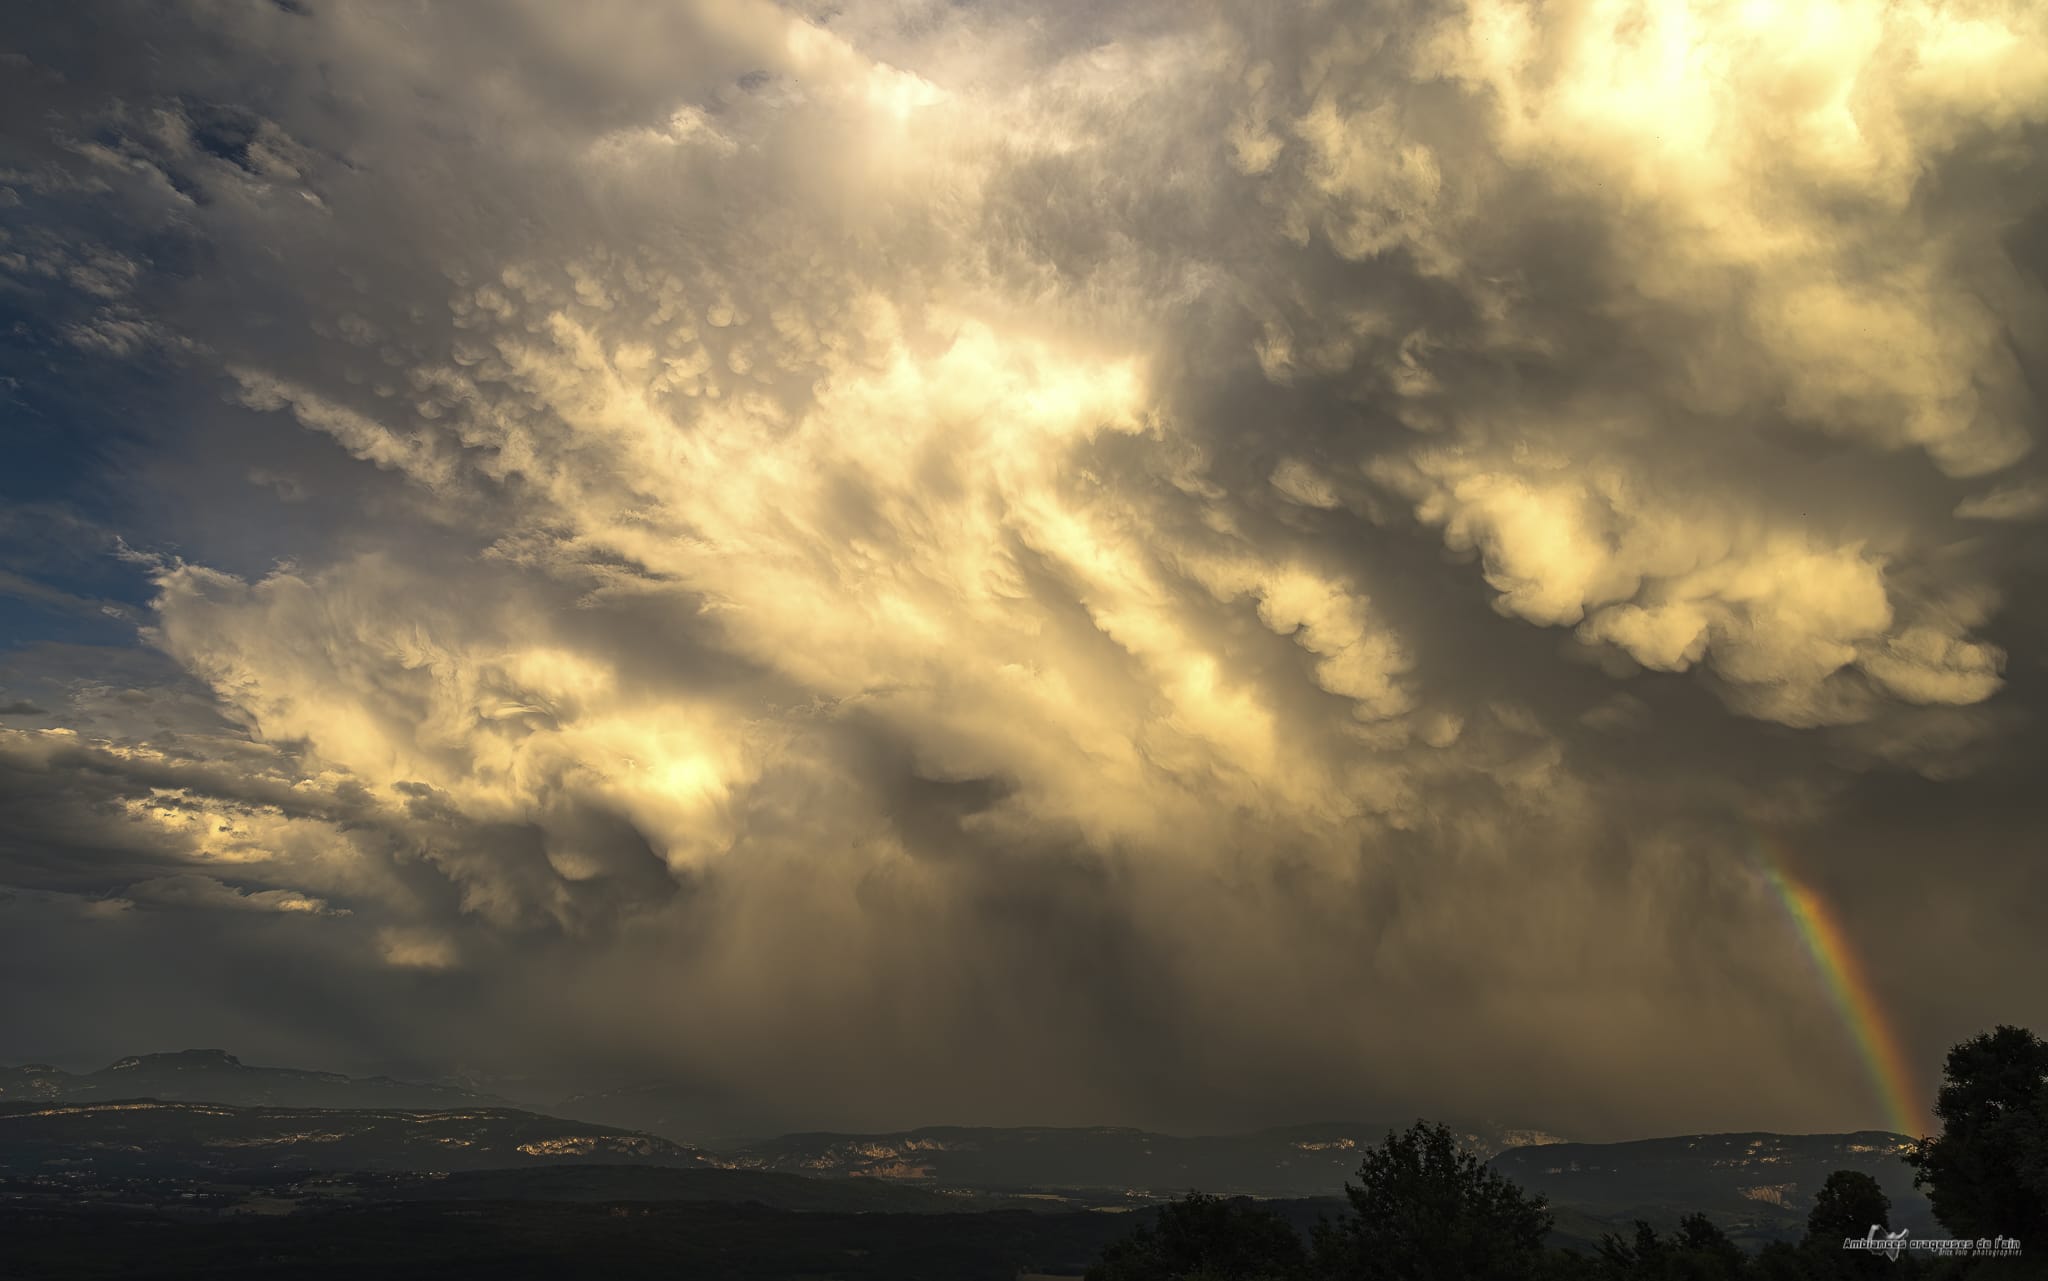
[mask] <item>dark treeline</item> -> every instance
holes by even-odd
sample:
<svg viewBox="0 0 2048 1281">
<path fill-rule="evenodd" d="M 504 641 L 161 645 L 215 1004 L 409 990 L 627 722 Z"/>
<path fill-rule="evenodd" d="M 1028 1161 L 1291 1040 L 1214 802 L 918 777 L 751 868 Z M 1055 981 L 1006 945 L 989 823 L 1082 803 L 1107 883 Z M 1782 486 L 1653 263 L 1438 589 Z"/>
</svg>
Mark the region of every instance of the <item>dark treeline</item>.
<svg viewBox="0 0 2048 1281">
<path fill-rule="evenodd" d="M 1554 1222 L 1548 1205 L 1462 1149 L 1446 1126 L 1421 1123 L 1369 1150 L 1347 1192 L 1349 1209 L 1334 1221 L 1324 1219 L 1305 1240 L 1284 1218 L 1248 1199 L 1231 1200 L 1194 1193 L 1162 1209 L 1156 1220 L 1108 1248 L 1088 1273 L 1088 1281 L 1820 1281 L 2048 1278 L 2048 1043 L 2020 1028 L 2002 1027 L 1956 1046 L 1948 1057 L 1936 1109 L 1943 1131 L 1921 1141 L 1907 1158 L 1943 1227 L 1953 1239 L 2019 1241 L 2018 1257 L 1942 1257 L 1908 1248 L 1895 1257 L 1846 1248 L 1844 1240 L 1891 1233 L 1890 1200 L 1872 1177 L 1859 1171 L 1836 1171 L 1815 1196 L 1802 1241 L 1772 1243 L 1752 1256 L 1702 1213 L 1689 1215 L 1668 1235 L 1638 1221 L 1631 1233 L 1607 1233 L 1591 1253 L 1547 1246 Z"/>
</svg>

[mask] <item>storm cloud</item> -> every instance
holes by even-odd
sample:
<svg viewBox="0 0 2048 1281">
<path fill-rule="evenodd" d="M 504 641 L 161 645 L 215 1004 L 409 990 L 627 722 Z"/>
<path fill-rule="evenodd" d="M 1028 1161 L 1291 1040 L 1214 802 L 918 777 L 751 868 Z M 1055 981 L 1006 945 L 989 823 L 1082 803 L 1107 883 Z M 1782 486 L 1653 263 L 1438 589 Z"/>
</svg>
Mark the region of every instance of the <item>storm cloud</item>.
<svg viewBox="0 0 2048 1281">
<path fill-rule="evenodd" d="M 1592 1138 L 1707 1128 L 1847 1129 L 1878 1124 L 1881 1105 L 1754 861 L 1769 838 L 1842 914 L 1929 1084 L 1945 1045 L 1996 1021 L 2042 1023 L 2042 648 L 2048 482 L 2036 454 L 2048 350 L 2048 12 L 2027 3 L 1316 4 L 1310 6 L 859 4 L 328 5 L 33 6 L 7 37 L 0 257 L 12 482 L 0 546 L 10 650 L 0 658 L 0 956 L 12 974 L 0 1054 L 47 1059 L 225 1042 L 244 1057 L 711 1082 L 797 1125 L 1114 1122 L 1199 1130 L 1337 1116 L 1492 1116 Z"/>
</svg>

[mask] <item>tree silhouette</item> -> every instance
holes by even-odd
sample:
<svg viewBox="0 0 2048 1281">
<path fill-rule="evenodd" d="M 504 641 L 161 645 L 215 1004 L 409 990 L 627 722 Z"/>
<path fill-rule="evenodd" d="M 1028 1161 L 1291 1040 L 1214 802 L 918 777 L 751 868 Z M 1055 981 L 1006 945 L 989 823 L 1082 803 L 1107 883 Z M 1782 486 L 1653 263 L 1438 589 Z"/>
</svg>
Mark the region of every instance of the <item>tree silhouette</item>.
<svg viewBox="0 0 2048 1281">
<path fill-rule="evenodd" d="M 1305 1276 L 1308 1258 L 1301 1238 L 1285 1220 L 1253 1203 L 1190 1192 L 1185 1198 L 1162 1207 L 1155 1225 L 1142 1226 L 1131 1236 L 1110 1246 L 1086 1275 L 1089 1281 L 1297 1281 Z"/>
<path fill-rule="evenodd" d="M 1829 1175 L 1815 1199 L 1815 1204 L 1808 1217 L 1807 1239 L 1828 1242 L 1838 1248 L 1844 1238 L 1864 1236 L 1873 1226 L 1881 1231 L 1890 1231 L 1890 1199 L 1873 1177 L 1860 1171 L 1838 1170 Z"/>
<path fill-rule="evenodd" d="M 1944 1125 L 1941 1135 L 1923 1139 L 1907 1159 L 1916 1168 L 1915 1185 L 1926 1188 L 1936 1217 L 1955 1237 L 2017 1237 L 2023 1250 L 2048 1250 L 2048 1043 L 2023 1028 L 2002 1026 L 1954 1046 L 1947 1059 L 1936 1110 Z"/>
<path fill-rule="evenodd" d="M 1761 1281 L 1812 1281 L 1813 1274 L 1808 1265 L 1809 1256 L 1790 1243 L 1783 1241 L 1772 1241 L 1763 1246 L 1751 1261 L 1749 1274 Z"/>
<path fill-rule="evenodd" d="M 1646 1221 L 1635 1220 L 1633 1237 L 1626 1239 L 1615 1233 L 1602 1234 L 1598 1247 L 1599 1275 L 1617 1280 L 1662 1277 L 1671 1248 Z"/>
<path fill-rule="evenodd" d="M 1748 1258 L 1734 1242 L 1704 1214 L 1694 1213 L 1682 1219 L 1678 1232 L 1672 1237 L 1661 1237 L 1649 1223 L 1637 1219 L 1631 1237 L 1611 1233 L 1603 1234 L 1595 1255 L 1577 1275 L 1597 1281 L 1741 1281 L 1751 1275 Z M 1564 1276 L 1575 1275 L 1562 1267 L 1559 1271 Z"/>
<path fill-rule="evenodd" d="M 1674 1276 L 1701 1281 L 1732 1281 L 1745 1275 L 1748 1269 L 1748 1257 L 1721 1229 L 1703 1214 L 1695 1213 L 1682 1218 L 1677 1238 L 1677 1263 L 1669 1270 Z"/>
<path fill-rule="evenodd" d="M 1368 1149 L 1361 1164 L 1358 1184 L 1345 1186 L 1354 1213 L 1316 1230 L 1315 1258 L 1318 1275 L 1333 1281 L 1514 1281 L 1541 1276 L 1546 1263 L 1542 1244 L 1553 1223 L 1544 1198 L 1531 1195 L 1460 1147 L 1447 1127 L 1419 1122 L 1402 1135 L 1389 1134 L 1384 1144 Z"/>
<path fill-rule="evenodd" d="M 1877 1254 L 1850 1251 L 1844 1248 L 1845 1238 L 1865 1238 L 1874 1227 L 1882 1234 L 1891 1231 L 1890 1199 L 1871 1175 L 1853 1170 L 1838 1170 L 1831 1173 L 1816 1196 L 1801 1249 L 1811 1275 L 1828 1279 L 1889 1276 L 1897 1274 L 1901 1261 Z"/>
</svg>

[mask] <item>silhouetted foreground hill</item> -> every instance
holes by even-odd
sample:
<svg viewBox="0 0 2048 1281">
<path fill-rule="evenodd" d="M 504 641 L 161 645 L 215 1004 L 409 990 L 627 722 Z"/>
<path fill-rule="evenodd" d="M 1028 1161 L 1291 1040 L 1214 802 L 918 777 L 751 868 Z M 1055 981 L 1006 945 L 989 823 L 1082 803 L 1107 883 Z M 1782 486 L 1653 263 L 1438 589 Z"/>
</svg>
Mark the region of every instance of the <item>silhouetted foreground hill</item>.
<svg viewBox="0 0 2048 1281">
<path fill-rule="evenodd" d="M 74 1074 L 42 1063 L 0 1068 L 0 1102 L 35 1101 L 86 1101 L 146 1098 L 246 1106 L 336 1108 L 452 1108 L 506 1106 L 506 1100 L 453 1085 L 412 1083 L 385 1077 L 357 1078 L 335 1073 L 299 1069 L 249 1066 L 224 1050 L 200 1049 L 125 1057 L 92 1073 Z"/>
<path fill-rule="evenodd" d="M 1019 1211 L 933 1215 L 790 1213 L 756 1205 L 689 1203 L 607 1205 L 525 1201 L 465 1203 L 396 1202 L 287 1215 L 185 1220 L 158 1213 L 69 1207 L 24 1210 L 0 1205 L 0 1277 L 174 1279 L 275 1278 L 389 1281 L 548 1278 L 655 1278 L 808 1279 L 818 1281 L 1014 1281 L 1021 1272 L 1079 1275 L 1104 1247 L 1130 1229 L 1130 1216 L 1079 1212 L 1044 1214 Z"/>
<path fill-rule="evenodd" d="M 32 1195 L 0 1179 L 0 1277 L 271 1278 L 487 1279 L 538 1277 L 800 1279 L 804 1281 L 1015 1281 L 1020 1274 L 1079 1275 L 1107 1246 L 1156 1214 L 1156 1206 L 1125 1213 L 978 1211 L 957 1205 L 955 1213 L 883 1211 L 880 1202 L 902 1197 L 947 1201 L 918 1189 L 854 1180 L 825 1180 L 745 1172 L 569 1167 L 547 1170 L 453 1175 L 442 1181 L 391 1175 L 388 1182 L 345 1178 L 338 1202 L 312 1193 L 293 1211 L 265 1193 L 298 1193 L 304 1188 L 234 1188 L 228 1212 L 187 1210 L 184 1202 L 99 1204 L 76 1195 Z M 1341 1199 L 1268 1201 L 1267 1207 L 1305 1236 L 1319 1219 L 1344 1212 Z M 1625 1226 L 1578 1217 L 1552 1235 L 1552 1242 L 1591 1252 L 1600 1233 Z M 856 1193 L 877 1199 L 864 1213 L 826 1207 L 808 1198 Z M 639 1198 L 665 1189 L 685 1199 L 655 1202 Z"/>
<path fill-rule="evenodd" d="M 700 1166 L 698 1153 L 666 1139 L 504 1108 L 421 1111 L 366 1109 L 241 1108 L 209 1103 L 126 1100 L 91 1103 L 0 1103 L 0 1171 L 19 1173 L 64 1169 L 159 1174 L 180 1171 L 271 1169 L 326 1170 L 470 1170 L 591 1161 Z"/>
</svg>

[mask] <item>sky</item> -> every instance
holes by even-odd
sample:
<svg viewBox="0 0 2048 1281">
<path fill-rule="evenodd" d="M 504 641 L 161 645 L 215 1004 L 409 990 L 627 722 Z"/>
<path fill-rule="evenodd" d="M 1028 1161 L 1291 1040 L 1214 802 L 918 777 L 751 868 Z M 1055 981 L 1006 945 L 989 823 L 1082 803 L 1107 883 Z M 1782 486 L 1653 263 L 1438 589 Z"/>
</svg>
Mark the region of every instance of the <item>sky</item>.
<svg viewBox="0 0 2048 1281">
<path fill-rule="evenodd" d="M 1889 1124 L 1883 1047 L 1924 1117 L 1947 1046 L 2001 1022 L 2046 1029 L 2048 481 L 2048 8 L 2021 0 L 1683 0 L 1259 5 L 611 0 L 472 4 L 24 3 L 0 35 L 0 1027 L 0 1059 L 93 1067 L 124 1053 L 219 1045 L 254 1063 L 717 1090 L 786 1128 L 1108 1123 L 1205 1133 L 1325 1118 L 1482 1117 L 1592 1140 L 1714 1130 L 1838 1131 Z M 1841 955 L 1816 959 L 1783 885 L 1829 913 Z"/>
</svg>

